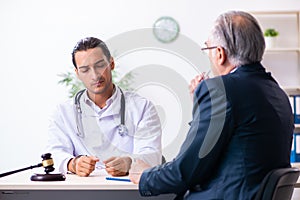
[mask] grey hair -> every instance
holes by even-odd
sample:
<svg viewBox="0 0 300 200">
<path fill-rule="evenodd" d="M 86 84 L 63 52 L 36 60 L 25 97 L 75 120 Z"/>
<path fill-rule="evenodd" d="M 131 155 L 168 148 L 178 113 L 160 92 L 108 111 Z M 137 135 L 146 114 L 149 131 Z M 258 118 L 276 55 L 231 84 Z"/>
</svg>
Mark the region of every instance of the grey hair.
<svg viewBox="0 0 300 200">
<path fill-rule="evenodd" d="M 230 63 L 235 66 L 239 66 L 252 63 L 261 61 L 264 53 L 265 47 L 265 42 L 263 34 L 258 22 L 253 16 L 248 13 L 241 11 L 230 11 L 223 14 L 218 17 L 212 30 L 211 38 L 210 39 L 214 46 L 222 46 L 225 50 L 227 56 Z"/>
</svg>

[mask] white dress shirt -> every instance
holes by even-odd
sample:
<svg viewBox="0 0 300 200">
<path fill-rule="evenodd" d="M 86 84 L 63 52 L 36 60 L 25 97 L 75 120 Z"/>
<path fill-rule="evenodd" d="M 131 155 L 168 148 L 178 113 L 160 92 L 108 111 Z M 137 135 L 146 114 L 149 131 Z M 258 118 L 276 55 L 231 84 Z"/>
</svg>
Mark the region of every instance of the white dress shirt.
<svg viewBox="0 0 300 200">
<path fill-rule="evenodd" d="M 73 98 L 57 106 L 50 120 L 49 130 L 48 135 L 47 152 L 51 153 L 54 161 L 54 166 L 59 172 L 66 173 L 68 161 L 75 156 L 80 155 L 91 155 L 96 156 L 102 161 L 114 156 L 124 156 L 137 157 L 143 160 L 152 166 L 161 164 L 162 149 L 161 144 L 161 124 L 156 110 L 153 104 L 146 99 L 132 92 L 124 92 L 125 102 L 125 124 L 128 130 L 128 134 L 121 136 L 118 131 L 118 127 L 121 122 L 120 116 L 121 98 L 121 92 L 118 86 L 112 96 L 106 102 L 106 106 L 101 109 L 92 101 L 88 98 L 86 90 L 80 98 L 80 103 L 82 111 L 82 120 L 83 130 L 77 130 L 76 119 L 76 115 L 79 115 L 75 109 Z"/>
</svg>

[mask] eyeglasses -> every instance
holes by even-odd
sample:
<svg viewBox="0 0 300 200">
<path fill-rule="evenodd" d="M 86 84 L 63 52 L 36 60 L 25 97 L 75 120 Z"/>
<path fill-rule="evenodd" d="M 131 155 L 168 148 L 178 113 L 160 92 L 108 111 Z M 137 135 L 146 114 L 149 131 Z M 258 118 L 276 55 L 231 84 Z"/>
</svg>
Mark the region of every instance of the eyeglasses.
<svg viewBox="0 0 300 200">
<path fill-rule="evenodd" d="M 212 49 L 217 48 L 217 46 L 212 46 L 210 47 L 205 47 L 201 48 L 202 51 Z"/>
<path fill-rule="evenodd" d="M 205 47 L 203 47 L 202 46 L 201 51 L 213 49 L 217 48 L 217 46 L 213 46 L 209 47 L 208 44 L 207 40 L 206 42 L 204 42 Z"/>
</svg>

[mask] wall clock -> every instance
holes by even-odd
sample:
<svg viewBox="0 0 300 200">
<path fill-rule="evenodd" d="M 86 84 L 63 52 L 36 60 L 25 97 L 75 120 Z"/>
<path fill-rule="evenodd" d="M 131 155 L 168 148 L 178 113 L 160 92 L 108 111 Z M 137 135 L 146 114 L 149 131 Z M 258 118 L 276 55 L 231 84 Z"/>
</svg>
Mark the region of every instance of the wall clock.
<svg viewBox="0 0 300 200">
<path fill-rule="evenodd" d="M 171 17 L 165 16 L 163 16 L 156 20 L 153 26 L 153 33 L 156 38 L 160 41 L 164 43 L 169 43 L 173 41 L 178 37 L 180 29 L 179 25 L 177 21 Z"/>
</svg>

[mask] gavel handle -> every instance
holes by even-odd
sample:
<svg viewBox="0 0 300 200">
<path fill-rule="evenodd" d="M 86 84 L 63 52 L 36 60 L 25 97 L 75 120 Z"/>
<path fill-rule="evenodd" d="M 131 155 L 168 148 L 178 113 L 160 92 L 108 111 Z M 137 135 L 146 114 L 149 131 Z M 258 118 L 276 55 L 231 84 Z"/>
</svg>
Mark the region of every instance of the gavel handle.
<svg viewBox="0 0 300 200">
<path fill-rule="evenodd" d="M 35 165 L 20 169 L 4 173 L 0 174 L 0 178 L 5 176 L 13 174 L 18 172 L 25 171 L 26 170 L 35 168 L 43 166 L 42 165 L 42 163 L 38 163 L 40 164 Z"/>
</svg>

